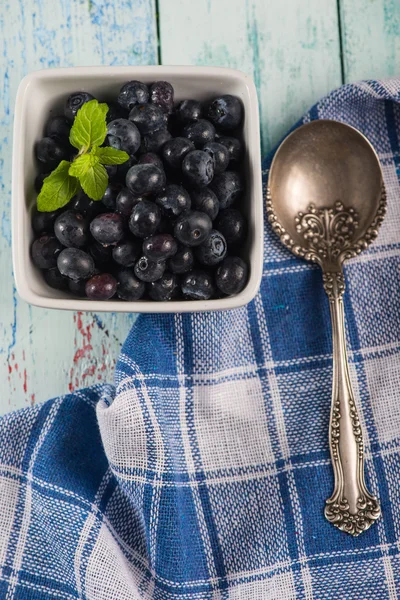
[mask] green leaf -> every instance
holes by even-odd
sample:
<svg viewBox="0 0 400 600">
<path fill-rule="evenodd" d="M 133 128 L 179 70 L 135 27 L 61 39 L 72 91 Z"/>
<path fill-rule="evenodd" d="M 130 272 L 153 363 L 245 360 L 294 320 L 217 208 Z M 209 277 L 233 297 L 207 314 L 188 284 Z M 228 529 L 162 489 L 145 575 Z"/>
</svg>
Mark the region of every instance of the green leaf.
<svg viewBox="0 0 400 600">
<path fill-rule="evenodd" d="M 117 165 L 122 164 L 128 160 L 129 156 L 126 152 L 116 149 L 112 147 L 101 147 L 93 146 L 91 154 L 97 157 L 100 163 L 106 165 Z"/>
<path fill-rule="evenodd" d="M 108 175 L 104 166 L 100 164 L 96 156 L 89 154 L 77 158 L 71 166 L 69 172 L 79 178 L 80 183 L 85 193 L 93 200 L 99 200 L 103 197 L 108 184 Z"/>
<path fill-rule="evenodd" d="M 80 151 L 86 151 L 94 145 L 99 146 L 104 142 L 107 132 L 107 127 L 105 118 L 108 111 L 108 107 L 106 103 L 99 104 L 97 100 L 93 99 L 82 106 L 77 113 L 70 132 L 70 143 Z"/>
<path fill-rule="evenodd" d="M 70 164 L 68 161 L 61 161 L 57 168 L 47 177 L 44 180 L 42 188 L 37 199 L 37 207 L 40 212 L 48 212 L 56 210 L 66 205 L 70 200 L 79 190 L 79 180 L 69 174 Z"/>
</svg>

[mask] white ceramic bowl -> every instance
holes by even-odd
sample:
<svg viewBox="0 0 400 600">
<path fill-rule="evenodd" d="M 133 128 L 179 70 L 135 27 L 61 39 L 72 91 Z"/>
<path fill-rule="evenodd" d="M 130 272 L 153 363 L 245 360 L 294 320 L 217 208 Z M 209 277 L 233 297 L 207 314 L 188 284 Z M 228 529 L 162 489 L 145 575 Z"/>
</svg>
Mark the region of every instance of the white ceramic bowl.
<svg viewBox="0 0 400 600">
<path fill-rule="evenodd" d="M 20 296 L 31 304 L 47 308 L 89 311 L 143 312 L 183 312 L 232 309 L 246 304 L 253 299 L 259 287 L 262 273 L 263 231 L 263 208 L 258 103 L 254 82 L 242 72 L 229 69 L 209 67 L 185 67 L 151 66 L 147 67 L 85 67 L 43 70 L 29 74 L 21 82 L 17 94 L 15 110 L 12 180 L 12 227 L 14 272 L 17 290 Z M 174 301 L 165 303 L 144 300 L 135 302 L 112 300 L 104 302 L 72 297 L 47 285 L 41 273 L 33 264 L 30 257 L 30 248 L 33 238 L 30 219 L 30 212 L 35 203 L 34 181 L 36 174 L 34 145 L 43 135 L 44 125 L 50 114 L 62 113 L 62 108 L 67 96 L 74 91 L 84 90 L 105 101 L 116 95 L 123 83 L 135 79 L 148 83 L 158 80 L 168 80 L 174 87 L 176 101 L 186 98 L 208 100 L 219 95 L 228 93 L 241 97 L 245 112 L 243 135 L 246 150 L 243 168 L 246 182 L 246 192 L 243 203 L 243 209 L 249 224 L 248 238 L 242 254 L 250 264 L 249 280 L 243 291 L 236 296 L 208 301 Z"/>
</svg>

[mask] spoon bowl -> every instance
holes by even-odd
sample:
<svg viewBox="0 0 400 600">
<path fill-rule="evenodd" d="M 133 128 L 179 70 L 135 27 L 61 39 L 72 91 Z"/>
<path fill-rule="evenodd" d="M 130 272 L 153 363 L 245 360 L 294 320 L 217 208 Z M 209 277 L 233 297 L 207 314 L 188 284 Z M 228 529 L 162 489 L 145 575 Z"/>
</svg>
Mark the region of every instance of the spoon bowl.
<svg viewBox="0 0 400 600">
<path fill-rule="evenodd" d="M 319 120 L 303 125 L 286 138 L 276 153 L 270 169 L 267 202 L 268 219 L 280 239 L 295 255 L 319 264 L 323 272 L 323 284 L 329 300 L 333 335 L 333 375 L 329 443 L 335 479 L 334 492 L 326 502 L 325 517 L 340 529 L 353 535 L 358 535 L 370 527 L 381 514 L 378 499 L 367 491 L 364 478 L 364 448 L 362 432 L 350 379 L 345 338 L 343 299 L 345 285 L 342 264 L 346 259 L 356 256 L 375 239 L 386 210 L 386 199 L 381 168 L 378 157 L 369 141 L 353 127 L 335 121 Z"/>
</svg>

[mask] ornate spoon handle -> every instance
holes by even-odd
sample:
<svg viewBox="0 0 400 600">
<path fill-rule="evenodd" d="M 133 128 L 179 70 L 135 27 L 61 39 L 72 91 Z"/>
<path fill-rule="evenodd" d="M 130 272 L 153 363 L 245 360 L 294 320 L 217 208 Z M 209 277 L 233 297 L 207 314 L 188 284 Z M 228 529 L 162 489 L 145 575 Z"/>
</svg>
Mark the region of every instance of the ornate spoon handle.
<svg viewBox="0 0 400 600">
<path fill-rule="evenodd" d="M 366 487 L 364 477 L 364 455 L 363 438 L 349 375 L 344 323 L 343 293 L 345 288 L 343 272 L 325 272 L 323 276 L 324 288 L 329 298 L 333 335 L 333 383 L 329 438 L 330 450 L 334 472 L 334 492 L 326 502 L 325 517 L 338 528 L 352 535 L 356 536 L 368 529 L 381 514 L 380 506 L 377 498 L 369 493 Z"/>
</svg>

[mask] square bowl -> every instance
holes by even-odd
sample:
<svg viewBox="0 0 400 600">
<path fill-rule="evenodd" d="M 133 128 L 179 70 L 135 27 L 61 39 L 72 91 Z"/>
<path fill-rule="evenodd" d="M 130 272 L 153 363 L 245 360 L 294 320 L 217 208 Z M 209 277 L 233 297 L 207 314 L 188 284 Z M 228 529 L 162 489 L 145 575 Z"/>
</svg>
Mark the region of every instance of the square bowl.
<svg viewBox="0 0 400 600">
<path fill-rule="evenodd" d="M 260 131 L 257 95 L 253 81 L 241 72 L 225 68 L 201 67 L 150 66 L 146 67 L 84 67 L 43 70 L 29 74 L 20 83 L 16 97 L 12 175 L 12 241 L 14 274 L 18 293 L 27 302 L 44 308 L 104 312 L 162 313 L 233 309 L 246 304 L 252 300 L 257 292 L 261 281 L 263 256 L 263 205 L 260 150 Z M 39 270 L 33 264 L 30 257 L 30 247 L 33 240 L 30 213 L 36 201 L 34 182 L 36 172 L 34 145 L 43 135 L 44 125 L 50 114 L 62 113 L 62 108 L 66 97 L 75 91 L 84 90 L 104 101 L 116 96 L 121 86 L 126 82 L 135 79 L 148 84 L 158 80 L 168 80 L 175 88 L 175 102 L 189 97 L 204 101 L 223 94 L 234 94 L 242 100 L 244 108 L 243 140 L 245 145 L 243 171 L 247 190 L 243 199 L 243 211 L 248 221 L 248 236 L 241 253 L 250 266 L 249 279 L 244 289 L 237 295 L 224 298 L 204 301 L 170 301 L 165 303 L 146 300 L 132 302 L 115 300 L 96 301 L 69 296 L 48 286 Z"/>
</svg>

